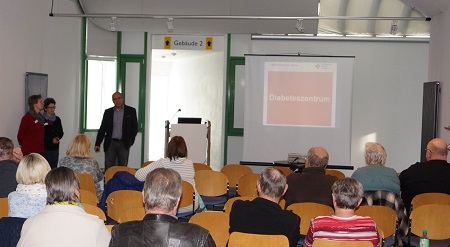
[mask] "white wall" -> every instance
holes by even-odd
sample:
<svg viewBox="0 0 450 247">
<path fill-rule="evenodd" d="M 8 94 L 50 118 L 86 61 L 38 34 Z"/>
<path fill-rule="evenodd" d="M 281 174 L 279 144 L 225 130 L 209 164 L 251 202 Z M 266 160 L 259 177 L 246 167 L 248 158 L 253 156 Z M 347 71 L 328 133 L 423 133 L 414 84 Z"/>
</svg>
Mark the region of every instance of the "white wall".
<svg viewBox="0 0 450 247">
<path fill-rule="evenodd" d="M 449 10 L 437 16 L 434 16 L 431 22 L 431 31 L 429 65 L 429 81 L 440 81 L 441 85 L 440 112 L 439 119 L 438 136 L 444 138 L 447 142 L 450 142 L 450 132 L 443 128 L 450 125 L 450 87 L 449 89 L 450 81 L 450 51 L 449 47 L 450 37 L 450 10 Z"/>
<path fill-rule="evenodd" d="M 356 168 L 364 166 L 363 149 L 366 141 L 376 141 L 385 146 L 388 156 L 386 165 L 401 171 L 420 159 L 421 118 L 422 102 L 422 90 L 423 82 L 427 81 L 428 67 L 428 43 L 378 42 L 334 41 L 265 41 L 251 40 L 251 46 L 245 46 L 250 36 L 242 35 L 232 36 L 231 55 L 241 56 L 245 53 L 262 54 L 268 54 L 305 53 L 330 55 L 355 56 L 352 111 L 352 133 L 351 164 Z M 353 171 L 346 171 L 349 176 Z M 300 153 L 308 150 L 299 150 Z M 326 142 L 322 146 L 327 147 Z"/>
<path fill-rule="evenodd" d="M 2 105 L 0 112 L 1 117 L 0 136 L 5 136 L 10 138 L 18 145 L 16 136 L 21 118 L 24 114 L 25 90 L 25 72 L 47 73 L 49 79 L 48 96 L 55 98 L 57 105 L 56 114 L 61 117 L 65 134 L 61 142 L 60 157 L 65 155 L 65 151 L 68 144 L 78 131 L 79 94 L 81 41 L 81 18 L 63 18 L 49 17 L 51 1 L 45 0 L 1 0 L 0 5 L 0 53 L 2 57 L 0 61 L 0 74 L 2 78 L 0 82 L 1 87 L 0 94 Z M 78 13 L 77 7 L 72 1 L 66 1 L 56 5 L 54 11 L 64 11 Z"/>
</svg>

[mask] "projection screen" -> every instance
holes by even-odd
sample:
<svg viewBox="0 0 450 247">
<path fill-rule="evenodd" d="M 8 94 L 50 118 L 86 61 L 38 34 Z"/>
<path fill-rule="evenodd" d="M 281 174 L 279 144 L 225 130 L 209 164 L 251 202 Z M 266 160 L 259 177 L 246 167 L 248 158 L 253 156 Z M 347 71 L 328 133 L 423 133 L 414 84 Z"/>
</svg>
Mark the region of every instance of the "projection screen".
<svg viewBox="0 0 450 247">
<path fill-rule="evenodd" d="M 244 131 L 244 144 L 243 157 L 245 161 L 258 162 L 269 162 L 287 159 L 288 153 L 306 153 L 310 147 L 321 146 L 328 150 L 330 157 L 330 165 L 350 165 L 351 133 L 351 109 L 353 66 L 354 57 L 304 56 L 246 55 L 245 60 L 245 108 Z"/>
</svg>

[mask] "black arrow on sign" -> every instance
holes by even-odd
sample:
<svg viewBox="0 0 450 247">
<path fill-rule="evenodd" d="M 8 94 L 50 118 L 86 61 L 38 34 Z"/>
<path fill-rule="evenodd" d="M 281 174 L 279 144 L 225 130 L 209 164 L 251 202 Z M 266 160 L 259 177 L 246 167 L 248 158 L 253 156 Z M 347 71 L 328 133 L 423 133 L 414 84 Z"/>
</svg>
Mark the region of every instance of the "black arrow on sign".
<svg viewBox="0 0 450 247">
<path fill-rule="evenodd" d="M 167 47 L 170 43 L 167 39 L 165 43 L 166 43 L 166 45 Z"/>
<path fill-rule="evenodd" d="M 210 47 L 212 43 L 211 41 L 208 41 L 207 44 L 208 47 Z"/>
</svg>

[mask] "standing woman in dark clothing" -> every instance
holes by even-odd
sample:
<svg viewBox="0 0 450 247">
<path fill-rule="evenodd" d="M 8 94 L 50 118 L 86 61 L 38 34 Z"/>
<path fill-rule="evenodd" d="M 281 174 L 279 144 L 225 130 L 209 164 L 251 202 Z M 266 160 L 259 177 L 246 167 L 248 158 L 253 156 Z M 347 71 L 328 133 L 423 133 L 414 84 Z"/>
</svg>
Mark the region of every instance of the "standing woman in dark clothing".
<svg viewBox="0 0 450 247">
<path fill-rule="evenodd" d="M 29 110 L 22 118 L 19 128 L 17 136 L 18 141 L 21 147 L 22 151 L 24 155 L 32 153 L 44 154 L 44 126 L 48 125 L 44 117 L 40 112 L 44 107 L 41 95 L 31 95 L 28 99 Z"/>
<path fill-rule="evenodd" d="M 56 103 L 53 98 L 47 98 L 44 102 L 44 109 L 45 113 L 43 114 L 48 124 L 45 126 L 44 149 L 44 156 L 49 163 L 52 169 L 56 168 L 58 163 L 59 157 L 59 146 L 60 140 L 64 134 L 61 121 L 59 117 L 55 115 Z"/>
</svg>

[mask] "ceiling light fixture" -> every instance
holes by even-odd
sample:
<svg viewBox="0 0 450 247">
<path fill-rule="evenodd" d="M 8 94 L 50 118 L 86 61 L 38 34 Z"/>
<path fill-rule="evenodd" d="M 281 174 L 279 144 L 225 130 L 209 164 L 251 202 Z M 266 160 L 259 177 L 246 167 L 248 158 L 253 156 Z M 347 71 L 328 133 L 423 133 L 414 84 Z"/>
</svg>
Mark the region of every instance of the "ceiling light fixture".
<svg viewBox="0 0 450 247">
<path fill-rule="evenodd" d="M 174 31 L 173 22 L 173 18 L 167 18 L 167 29 L 169 33 L 172 33 Z"/>
<path fill-rule="evenodd" d="M 390 30 L 390 34 L 392 35 L 396 35 L 398 30 L 398 20 L 392 20 Z"/>
<path fill-rule="evenodd" d="M 296 23 L 295 27 L 298 31 L 300 33 L 305 33 L 305 30 L 303 26 L 303 19 L 297 19 L 297 23 Z"/>
<path fill-rule="evenodd" d="M 116 21 L 117 17 L 111 17 L 110 20 L 111 18 L 110 26 L 110 30 L 111 32 L 115 32 L 117 30 L 116 27 Z"/>
</svg>

